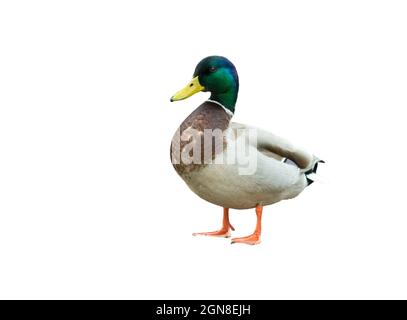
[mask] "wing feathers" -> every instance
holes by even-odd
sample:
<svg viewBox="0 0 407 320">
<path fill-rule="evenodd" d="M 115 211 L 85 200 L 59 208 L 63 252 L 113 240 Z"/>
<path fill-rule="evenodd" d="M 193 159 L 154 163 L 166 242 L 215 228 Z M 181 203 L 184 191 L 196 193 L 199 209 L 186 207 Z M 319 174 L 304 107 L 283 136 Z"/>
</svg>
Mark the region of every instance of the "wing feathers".
<svg viewBox="0 0 407 320">
<path fill-rule="evenodd" d="M 301 149 L 296 147 L 286 140 L 278 136 L 264 130 L 258 128 L 252 127 L 245 125 L 236 123 L 232 123 L 231 126 L 235 129 L 255 129 L 257 132 L 257 148 L 260 150 L 266 150 L 272 153 L 276 154 L 282 158 L 287 158 L 294 162 L 300 169 L 308 169 L 313 166 L 315 159 L 313 155 Z"/>
</svg>

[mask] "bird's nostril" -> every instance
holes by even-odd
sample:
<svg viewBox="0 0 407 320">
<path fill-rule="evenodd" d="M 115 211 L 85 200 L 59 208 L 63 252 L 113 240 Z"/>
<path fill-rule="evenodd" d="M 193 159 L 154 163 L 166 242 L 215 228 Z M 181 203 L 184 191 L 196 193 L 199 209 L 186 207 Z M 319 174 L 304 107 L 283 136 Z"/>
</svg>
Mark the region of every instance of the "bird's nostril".
<svg viewBox="0 0 407 320">
<path fill-rule="evenodd" d="M 189 87 L 192 87 L 193 85 L 193 83 L 191 83 Z"/>
</svg>

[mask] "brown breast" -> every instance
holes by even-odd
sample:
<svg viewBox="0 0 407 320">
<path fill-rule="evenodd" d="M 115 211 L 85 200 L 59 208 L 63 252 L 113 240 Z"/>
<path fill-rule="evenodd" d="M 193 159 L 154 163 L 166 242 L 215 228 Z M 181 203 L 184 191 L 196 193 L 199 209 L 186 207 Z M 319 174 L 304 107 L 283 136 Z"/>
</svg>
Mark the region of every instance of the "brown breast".
<svg viewBox="0 0 407 320">
<path fill-rule="evenodd" d="M 222 107 L 215 103 L 210 101 L 205 101 L 185 119 L 176 132 L 172 140 L 170 154 L 173 165 L 175 169 L 180 175 L 184 175 L 192 171 L 199 170 L 211 162 L 217 154 L 221 153 L 226 147 L 226 140 L 222 133 L 228 128 L 231 117 Z"/>
</svg>

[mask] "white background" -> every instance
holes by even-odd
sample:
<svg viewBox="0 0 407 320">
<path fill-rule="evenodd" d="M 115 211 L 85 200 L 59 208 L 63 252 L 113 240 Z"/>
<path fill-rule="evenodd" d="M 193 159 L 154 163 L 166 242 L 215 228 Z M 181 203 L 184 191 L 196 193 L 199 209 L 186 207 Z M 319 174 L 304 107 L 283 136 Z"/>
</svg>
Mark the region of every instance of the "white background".
<svg viewBox="0 0 407 320">
<path fill-rule="evenodd" d="M 2 1 L 0 10 L 0 298 L 174 298 L 407 298 L 406 142 L 407 70 L 407 7 L 404 1 L 207 1 Z M 192 193 L 174 171 L 169 159 L 169 144 L 178 124 L 209 95 L 201 93 L 183 102 L 169 103 L 170 96 L 188 82 L 199 60 L 211 54 L 225 55 L 237 66 L 241 82 L 235 120 L 265 128 L 306 148 L 328 162 L 320 170 L 321 181 L 315 183 L 297 198 L 264 208 L 262 244 L 258 246 L 230 245 L 230 239 L 193 238 L 191 232 L 215 230 L 221 223 L 222 209 L 202 200 Z M 237 230 L 233 236 L 244 236 L 252 232 L 255 224 L 254 210 L 232 211 L 231 220 Z"/>
</svg>

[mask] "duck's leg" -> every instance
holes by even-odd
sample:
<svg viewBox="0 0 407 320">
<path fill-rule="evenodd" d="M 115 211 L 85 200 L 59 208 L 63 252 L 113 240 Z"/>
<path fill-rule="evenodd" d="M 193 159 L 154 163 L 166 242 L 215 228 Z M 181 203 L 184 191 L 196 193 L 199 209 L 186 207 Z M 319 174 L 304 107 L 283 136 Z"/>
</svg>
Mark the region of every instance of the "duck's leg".
<svg viewBox="0 0 407 320">
<path fill-rule="evenodd" d="M 223 219 L 222 228 L 218 231 L 209 232 L 193 233 L 193 236 L 201 235 L 208 236 L 224 237 L 226 238 L 230 237 L 231 233 L 230 230 L 235 230 L 233 226 L 230 224 L 229 217 L 229 208 L 224 208 L 223 213 Z"/>
<path fill-rule="evenodd" d="M 258 244 L 262 241 L 260 240 L 261 232 L 261 224 L 262 212 L 263 206 L 259 205 L 257 205 L 255 211 L 256 209 L 256 213 L 257 219 L 256 228 L 253 234 L 245 237 L 235 238 L 232 239 L 231 243 L 243 243 L 253 245 Z"/>
</svg>

